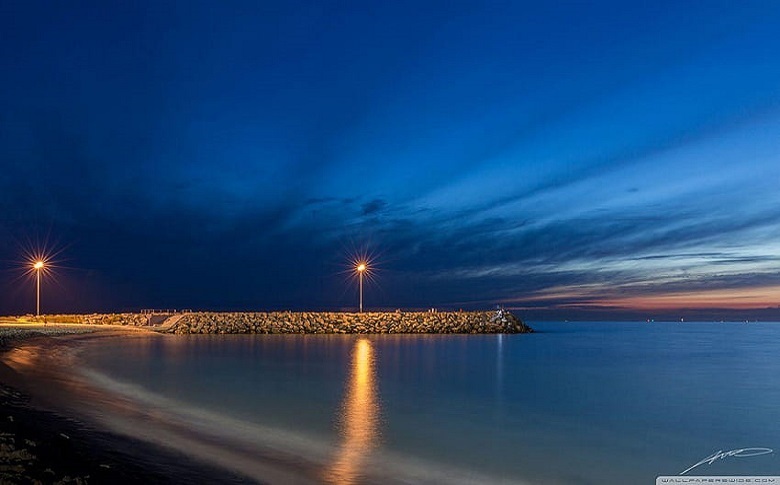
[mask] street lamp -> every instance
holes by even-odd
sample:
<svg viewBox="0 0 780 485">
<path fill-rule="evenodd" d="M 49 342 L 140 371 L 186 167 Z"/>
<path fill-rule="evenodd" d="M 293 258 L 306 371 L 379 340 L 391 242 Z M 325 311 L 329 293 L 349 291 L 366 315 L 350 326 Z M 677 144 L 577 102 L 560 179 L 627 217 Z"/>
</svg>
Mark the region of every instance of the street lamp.
<svg viewBox="0 0 780 485">
<path fill-rule="evenodd" d="M 361 314 L 363 311 L 363 274 L 367 269 L 367 265 L 365 262 L 361 262 L 355 267 L 359 277 L 359 310 Z"/>
<path fill-rule="evenodd" d="M 42 260 L 38 260 L 33 264 L 33 268 L 36 273 L 36 286 L 37 292 L 36 290 L 37 295 L 36 306 L 36 315 L 40 317 L 40 292 L 41 272 L 44 267 L 44 263 Z"/>
</svg>

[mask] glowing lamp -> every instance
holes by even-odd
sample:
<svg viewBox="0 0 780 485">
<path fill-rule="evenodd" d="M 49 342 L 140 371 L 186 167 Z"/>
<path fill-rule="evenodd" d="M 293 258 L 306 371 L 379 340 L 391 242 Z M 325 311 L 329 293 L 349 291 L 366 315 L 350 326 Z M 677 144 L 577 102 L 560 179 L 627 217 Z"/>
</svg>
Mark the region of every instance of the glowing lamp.
<svg viewBox="0 0 780 485">
<path fill-rule="evenodd" d="M 36 315 L 40 316 L 40 289 L 41 273 L 44 267 L 44 261 L 39 259 L 33 263 L 33 269 L 35 270 L 36 278 Z"/>
</svg>

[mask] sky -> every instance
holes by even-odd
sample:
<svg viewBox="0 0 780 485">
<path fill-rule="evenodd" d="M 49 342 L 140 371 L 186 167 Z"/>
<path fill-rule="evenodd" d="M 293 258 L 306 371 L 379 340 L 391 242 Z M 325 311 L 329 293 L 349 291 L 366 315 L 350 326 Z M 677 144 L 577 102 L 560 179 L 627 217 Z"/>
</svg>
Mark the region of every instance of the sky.
<svg viewBox="0 0 780 485">
<path fill-rule="evenodd" d="M 533 2 L 339 1 L 56 1 L 4 0 L 0 12 L 0 315 L 35 312 L 35 288 L 28 255 L 46 251 L 50 271 L 42 280 L 42 312 L 100 312 L 163 308 L 227 310 L 349 310 L 357 307 L 358 291 L 350 260 L 369 255 L 373 275 L 365 282 L 365 309 L 484 309 L 502 305 L 526 319 L 780 319 L 780 3 L 773 1 Z"/>
</svg>

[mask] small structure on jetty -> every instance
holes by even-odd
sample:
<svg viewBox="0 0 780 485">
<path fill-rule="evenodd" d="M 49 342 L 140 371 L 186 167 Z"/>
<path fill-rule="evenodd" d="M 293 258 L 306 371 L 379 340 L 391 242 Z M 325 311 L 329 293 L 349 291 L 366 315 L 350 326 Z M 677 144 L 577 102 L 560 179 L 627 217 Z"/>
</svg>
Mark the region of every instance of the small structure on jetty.
<svg viewBox="0 0 780 485">
<path fill-rule="evenodd" d="M 176 316 L 193 312 L 189 309 L 176 310 L 178 309 L 142 309 L 140 314 L 146 316 L 147 320 L 146 324 L 151 326 L 160 325 Z"/>
</svg>

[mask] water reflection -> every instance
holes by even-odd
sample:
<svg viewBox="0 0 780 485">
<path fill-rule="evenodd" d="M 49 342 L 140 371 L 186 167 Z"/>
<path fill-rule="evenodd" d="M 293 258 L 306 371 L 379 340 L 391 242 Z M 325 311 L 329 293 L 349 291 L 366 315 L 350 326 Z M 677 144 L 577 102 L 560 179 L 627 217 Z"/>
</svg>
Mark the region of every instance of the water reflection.
<svg viewBox="0 0 780 485">
<path fill-rule="evenodd" d="M 35 367 L 41 358 L 41 348 L 36 346 L 25 346 L 12 349 L 3 356 L 4 363 L 8 365 L 18 372 L 24 371 Z"/>
<path fill-rule="evenodd" d="M 379 439 L 379 410 L 374 363 L 374 351 L 371 343 L 368 339 L 362 338 L 357 340 L 353 348 L 348 391 L 343 403 L 340 416 L 342 441 L 334 459 L 326 474 L 326 482 L 342 484 L 361 482 L 367 462 Z"/>
<path fill-rule="evenodd" d="M 503 356 L 504 352 L 503 343 L 503 334 L 498 334 L 497 337 L 496 368 L 496 388 L 497 396 L 500 400 L 503 396 L 503 387 L 504 365 Z"/>
</svg>

